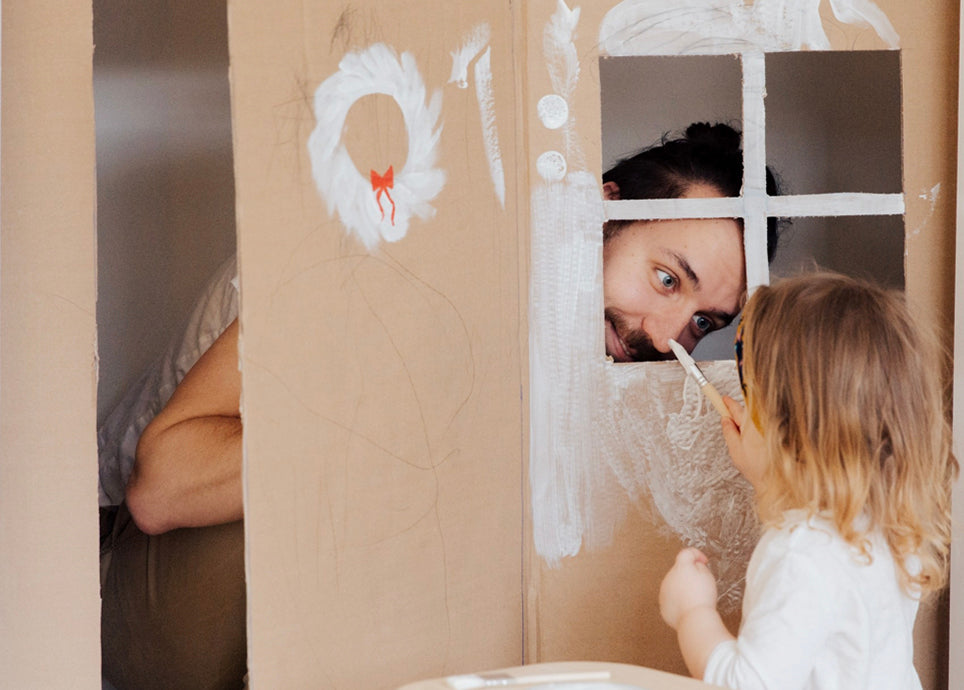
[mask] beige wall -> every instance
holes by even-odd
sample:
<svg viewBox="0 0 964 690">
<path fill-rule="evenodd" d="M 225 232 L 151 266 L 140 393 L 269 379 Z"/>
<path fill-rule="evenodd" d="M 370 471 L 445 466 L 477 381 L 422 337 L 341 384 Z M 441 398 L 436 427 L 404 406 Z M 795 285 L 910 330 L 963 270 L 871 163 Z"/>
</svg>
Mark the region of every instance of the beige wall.
<svg viewBox="0 0 964 690">
<path fill-rule="evenodd" d="M 0 616 L 0 663 L 4 686 L 18 688 L 100 688 L 97 504 L 95 445 L 95 244 L 94 129 L 91 84 L 91 8 L 88 1 L 4 2 L 2 5 L 2 142 L 0 277 Z"/>
</svg>

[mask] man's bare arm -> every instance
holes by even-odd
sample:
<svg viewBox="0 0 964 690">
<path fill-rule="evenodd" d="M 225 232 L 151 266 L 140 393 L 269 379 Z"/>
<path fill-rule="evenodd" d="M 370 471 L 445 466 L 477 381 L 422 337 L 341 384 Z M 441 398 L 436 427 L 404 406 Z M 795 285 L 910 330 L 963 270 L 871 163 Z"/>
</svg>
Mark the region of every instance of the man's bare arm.
<svg viewBox="0 0 964 690">
<path fill-rule="evenodd" d="M 203 355 L 182 380 L 165 407 L 149 424 L 139 440 L 133 472 L 126 490 L 127 506 L 139 528 L 148 534 L 157 534 L 176 528 L 219 524 L 240 519 L 243 514 L 241 473 L 242 457 L 242 428 L 240 416 L 240 373 L 238 363 L 238 324 L 236 319 Z"/>
</svg>

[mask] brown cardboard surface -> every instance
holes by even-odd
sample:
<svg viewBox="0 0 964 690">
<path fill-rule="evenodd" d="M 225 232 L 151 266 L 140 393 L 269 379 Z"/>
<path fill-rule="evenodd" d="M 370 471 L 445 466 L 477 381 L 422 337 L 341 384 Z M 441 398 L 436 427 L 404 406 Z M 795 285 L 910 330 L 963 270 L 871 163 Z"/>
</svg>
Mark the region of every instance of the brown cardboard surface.
<svg viewBox="0 0 964 690">
<path fill-rule="evenodd" d="M 237 176 L 246 467 L 250 674 L 252 687 L 386 688 L 409 680 L 522 661 L 522 546 L 523 340 L 519 269 L 519 143 L 512 125 L 499 130 L 508 193 L 503 210 L 492 188 L 474 89 L 448 84 L 452 52 L 479 23 L 489 23 L 495 101 L 500 123 L 512 123 L 515 106 L 511 17 L 501 3 L 411 5 L 406 2 L 367 2 L 346 6 L 319 1 L 231 4 L 229 15 Z M 412 219 L 406 238 L 367 251 L 327 209 L 313 182 L 306 141 L 315 124 L 311 101 L 315 88 L 337 71 L 343 54 L 380 41 L 411 54 L 428 91 L 443 94 L 437 164 L 447 175 L 430 220 Z M 370 171 L 393 167 L 399 176 L 411 146 L 388 97 L 357 101 L 349 114 L 345 144 L 365 185 Z"/>
<path fill-rule="evenodd" d="M 2 180 L 2 242 L 0 248 L 0 513 L 0 660 L 4 686 L 26 688 L 57 687 L 100 688 L 95 396 L 95 214 L 93 101 L 91 79 L 91 8 L 88 2 L 43 2 L 2 4 Z"/>
<path fill-rule="evenodd" d="M 528 486 L 527 279 L 537 256 L 528 257 L 530 203 L 539 154 L 566 146 L 581 150 L 569 167 L 599 176 L 598 26 L 612 4 L 578 6 L 574 59 L 580 70 L 571 108 L 580 127 L 569 141 L 538 123 L 536 102 L 559 88 L 547 72 L 543 32 L 561 3 L 539 0 L 514 11 L 502 3 L 474 3 L 470 6 L 386 2 L 333 7 L 319 0 L 287 1 L 268 7 L 246 0 L 229 9 L 240 254 L 247 497 L 250 662 L 252 686 L 389 687 L 406 681 L 520 663 L 592 658 L 683 671 L 673 632 L 660 622 L 655 602 L 659 582 L 684 540 L 664 523 L 645 493 L 635 496 L 610 542 L 550 565 L 534 547 Z M 316 86 L 337 72 L 343 55 L 383 42 L 398 52 L 410 51 L 430 94 L 438 88 L 443 97 L 438 165 L 447 175 L 430 220 L 413 220 L 405 238 L 366 249 L 327 208 L 314 186 L 306 143 L 315 124 L 312 100 Z M 902 46 L 908 298 L 935 322 L 950 323 L 954 108 L 957 7 L 934 4 L 923 7 L 877 2 L 897 30 Z M 448 82 L 452 54 L 482 21 L 491 27 L 493 81 L 507 191 L 504 210 L 493 196 L 474 93 Z M 402 117 L 387 96 L 355 101 L 342 138 L 362 181 L 411 155 Z M 939 687 L 946 651 L 940 642 L 940 609 L 923 609 L 918 628 L 917 658 L 925 687 Z M 871 30 L 842 24 L 823 10 L 834 49 L 883 48 Z"/>
<path fill-rule="evenodd" d="M 644 496 L 609 545 L 602 549 L 582 551 L 553 569 L 530 549 L 527 609 L 527 660 L 540 662 L 570 659 L 599 658 L 649 665 L 676 672 L 684 671 L 672 631 L 660 621 L 655 601 L 659 583 L 681 541 L 659 529 L 665 526 Z M 943 326 L 949 343 L 953 276 L 954 146 L 958 7 L 954 3 L 902 4 L 894 0 L 877 2 L 893 24 L 901 39 L 904 123 L 904 188 L 906 203 L 906 289 L 908 297 L 928 318 Z M 613 3 L 600 7 L 582 4 L 575 41 L 580 69 L 575 111 L 588 168 L 601 172 L 598 156 L 598 73 L 593 63 L 598 55 L 598 25 Z M 942 687 L 947 658 L 941 601 L 922 608 L 916 631 L 916 658 L 924 687 Z M 880 49 L 884 47 L 869 27 L 846 26 L 823 9 L 833 49 Z M 557 4 L 547 1 L 527 4 L 529 56 L 537 56 L 543 36 L 530 28 L 546 25 Z M 526 77 L 530 103 L 551 90 L 544 63 L 530 58 Z M 539 151 L 559 145 L 552 132 L 547 132 L 531 114 L 528 120 L 530 167 Z M 738 623 L 738 613 L 732 614 L 730 624 Z"/>
</svg>

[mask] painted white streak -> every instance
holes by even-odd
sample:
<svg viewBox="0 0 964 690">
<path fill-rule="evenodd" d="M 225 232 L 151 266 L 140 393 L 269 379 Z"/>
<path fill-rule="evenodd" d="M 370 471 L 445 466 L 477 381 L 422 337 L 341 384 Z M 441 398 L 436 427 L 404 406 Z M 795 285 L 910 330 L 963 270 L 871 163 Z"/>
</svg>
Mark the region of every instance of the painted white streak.
<svg viewBox="0 0 964 690">
<path fill-rule="evenodd" d="M 664 55 L 732 53 L 750 51 L 783 51 L 807 49 L 826 50 L 831 48 L 819 12 L 820 0 L 756 0 L 750 4 L 740 0 L 624 0 L 606 14 L 600 28 L 600 48 L 607 55 Z M 829 0 L 836 19 L 842 23 L 871 27 L 892 50 L 898 47 L 899 37 L 884 13 L 871 0 Z"/>
<path fill-rule="evenodd" d="M 612 220 L 661 219 L 680 218 L 742 218 L 744 205 L 742 198 L 695 198 L 689 199 L 675 198 L 673 199 L 656 199 L 608 200 L 604 202 L 606 218 Z"/>
<path fill-rule="evenodd" d="M 763 52 L 752 52 L 743 54 L 743 148 L 744 170 L 743 197 L 745 206 L 744 215 L 744 240 L 747 288 L 750 294 L 757 286 L 769 284 L 769 266 L 767 256 L 767 210 L 765 130 L 765 61 Z"/>
<path fill-rule="evenodd" d="M 568 101 L 576 87 L 580 71 L 578 57 L 573 40 L 580 13 L 580 8 L 570 9 L 563 0 L 557 0 L 557 8 L 547 24 L 543 36 L 543 48 L 551 83 L 554 91 Z"/>
<path fill-rule="evenodd" d="M 461 47 L 451 53 L 452 59 L 452 69 L 448 83 L 456 83 L 458 87 L 463 89 L 468 87 L 467 79 L 468 66 L 472 61 L 487 45 L 490 39 L 490 26 L 486 23 L 482 23 L 474 28 Z"/>
<path fill-rule="evenodd" d="M 556 10 L 551 17 L 543 32 L 543 49 L 550 81 L 555 94 L 566 100 L 568 111 L 572 113 L 572 97 L 579 79 L 580 71 L 579 58 L 573 41 L 580 14 L 580 8 L 570 9 L 563 0 L 557 0 Z M 575 122 L 573 117 L 569 117 L 561 129 L 565 141 L 564 154 L 568 160 L 568 166 L 572 169 L 586 169 L 585 159 L 575 134 Z"/>
<path fill-rule="evenodd" d="M 598 179 L 572 156 L 577 143 L 574 119 L 560 132 L 565 140 L 569 172 L 554 168 L 533 186 L 531 201 L 532 232 L 529 315 L 530 361 L 530 472 L 533 540 L 537 553 L 552 566 L 586 548 L 608 545 L 631 502 L 639 505 L 647 498 L 669 528 L 686 543 L 705 549 L 717 565 L 723 605 L 731 610 L 739 603 L 742 574 L 758 534 L 751 490 L 729 461 L 719 430 L 719 416 L 677 364 L 615 365 L 605 357 L 602 285 L 602 238 L 603 206 Z M 572 41 L 577 15 L 561 2 L 545 33 L 546 61 L 556 92 L 572 94 L 578 73 Z M 733 362 L 705 363 L 704 371 L 722 393 L 740 395 Z M 728 211 L 743 209 L 741 200 L 722 200 Z M 548 150 L 542 156 L 562 155 Z"/>
<path fill-rule="evenodd" d="M 594 512 L 614 507 L 613 480 L 592 462 L 599 452 L 594 439 L 594 408 L 605 396 L 602 330 L 587 328 L 586 323 L 601 322 L 602 304 L 597 278 L 601 270 L 601 237 L 602 209 L 597 180 L 586 172 L 571 173 L 564 183 L 543 184 L 534 189 L 531 203 L 533 238 L 530 280 L 530 481 L 533 511 L 533 535 L 536 549 L 551 565 L 580 551 L 584 537 L 593 542 L 595 526 L 611 533 L 617 516 L 597 517 Z"/>
<path fill-rule="evenodd" d="M 829 0 L 836 19 L 842 23 L 873 28 L 883 41 L 894 50 L 899 44 L 899 37 L 896 31 L 882 10 L 869 0 Z"/>
<path fill-rule="evenodd" d="M 490 47 L 486 49 L 475 65 L 474 71 L 476 96 L 479 107 L 484 147 L 495 192 L 502 208 L 505 209 L 505 182 L 503 165 L 495 114 L 494 95 L 490 62 Z"/>
<path fill-rule="evenodd" d="M 906 211 L 903 194 L 841 193 L 831 193 L 827 194 L 803 195 L 790 195 L 769 198 L 767 210 L 770 215 L 784 217 L 894 215 L 901 215 Z"/>
<path fill-rule="evenodd" d="M 563 181 L 535 186 L 532 195 L 532 254 L 530 284 L 530 474 L 534 544 L 538 553 L 552 566 L 586 548 L 608 545 L 629 504 L 648 499 L 667 526 L 685 542 L 706 550 L 717 564 L 723 605 L 731 609 L 739 602 L 742 572 L 758 534 L 751 491 L 727 458 L 716 412 L 676 362 L 635 365 L 614 364 L 606 359 L 602 325 L 601 256 L 602 203 L 597 179 L 586 171 L 570 172 Z M 739 397 L 739 387 L 733 362 L 703 363 L 704 372 L 722 393 Z"/>
<path fill-rule="evenodd" d="M 823 194 L 774 196 L 767 199 L 766 214 L 770 216 L 787 217 L 860 216 L 871 215 L 901 215 L 906 211 L 903 194 L 847 193 L 827 193 Z M 740 198 L 698 198 L 684 199 L 608 200 L 604 202 L 605 217 L 609 220 L 693 218 L 742 217 L 744 212 L 744 201 Z M 935 189 L 926 194 L 920 194 L 921 198 L 934 202 Z"/>
<path fill-rule="evenodd" d="M 941 187 L 941 183 L 937 183 L 929 190 L 919 194 L 919 198 L 929 202 L 929 208 L 927 214 L 909 234 L 909 236 L 916 237 L 928 226 L 936 210 L 937 203 L 940 196 Z M 907 248 L 905 245 L 905 257 L 907 254 Z"/>
</svg>

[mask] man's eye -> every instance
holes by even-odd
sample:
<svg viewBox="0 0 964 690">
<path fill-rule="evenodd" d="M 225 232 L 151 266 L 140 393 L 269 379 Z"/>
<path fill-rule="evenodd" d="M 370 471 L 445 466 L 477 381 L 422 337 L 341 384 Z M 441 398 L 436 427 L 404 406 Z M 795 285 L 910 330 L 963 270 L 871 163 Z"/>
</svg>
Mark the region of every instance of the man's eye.
<svg viewBox="0 0 964 690">
<path fill-rule="evenodd" d="M 693 316 L 693 323 L 699 331 L 699 332 L 704 334 L 713 330 L 714 325 L 712 321 L 704 315 L 697 314 Z"/>
<path fill-rule="evenodd" d="M 675 287 L 677 283 L 675 277 L 668 273 L 657 268 L 657 276 L 659 281 L 664 288 L 671 289 Z"/>
</svg>

